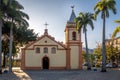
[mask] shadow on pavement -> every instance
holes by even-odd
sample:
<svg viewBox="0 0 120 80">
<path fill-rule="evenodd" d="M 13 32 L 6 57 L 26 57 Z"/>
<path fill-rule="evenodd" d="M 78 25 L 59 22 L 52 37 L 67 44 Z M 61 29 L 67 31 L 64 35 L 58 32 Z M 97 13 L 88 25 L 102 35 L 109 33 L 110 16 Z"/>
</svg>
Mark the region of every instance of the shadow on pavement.
<svg viewBox="0 0 120 80">
<path fill-rule="evenodd" d="M 20 79 L 18 80 L 33 80 L 31 78 L 27 73 L 20 69 L 13 69 L 14 74 Z"/>
<path fill-rule="evenodd" d="M 105 73 L 101 73 L 99 68 L 97 71 L 94 71 L 94 69 L 90 70 L 91 71 L 85 70 L 32 70 L 34 71 L 30 70 L 26 70 L 24 71 L 19 68 L 14 68 L 13 71 L 14 72 L 9 74 L 9 73 L 4 74 L 6 73 L 0 75 L 0 80 L 119 80 L 120 78 L 119 73 L 120 75 L 120 71 L 119 67 L 117 70 L 117 68 L 115 69 L 107 69 L 107 72 Z"/>
<path fill-rule="evenodd" d="M 0 80 L 21 80 L 16 76 L 17 75 L 13 73 L 15 72 L 8 72 L 0 74 Z"/>
</svg>

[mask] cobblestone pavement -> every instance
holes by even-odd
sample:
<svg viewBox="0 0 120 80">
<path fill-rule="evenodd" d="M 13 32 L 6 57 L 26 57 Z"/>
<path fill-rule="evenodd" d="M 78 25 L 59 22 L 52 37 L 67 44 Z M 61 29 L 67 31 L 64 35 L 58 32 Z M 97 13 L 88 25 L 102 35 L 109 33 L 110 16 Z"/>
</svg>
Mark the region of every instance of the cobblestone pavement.
<svg viewBox="0 0 120 80">
<path fill-rule="evenodd" d="M 120 69 L 114 69 L 116 70 L 110 69 L 106 71 L 108 72 L 100 72 L 100 70 L 95 71 L 91 70 L 87 71 L 89 70 L 38 70 L 34 71 L 30 70 L 24 71 L 16 69 L 17 70 L 13 70 L 13 73 L 9 74 L 8 73 L 0 75 L 0 80 L 120 80 Z"/>
</svg>

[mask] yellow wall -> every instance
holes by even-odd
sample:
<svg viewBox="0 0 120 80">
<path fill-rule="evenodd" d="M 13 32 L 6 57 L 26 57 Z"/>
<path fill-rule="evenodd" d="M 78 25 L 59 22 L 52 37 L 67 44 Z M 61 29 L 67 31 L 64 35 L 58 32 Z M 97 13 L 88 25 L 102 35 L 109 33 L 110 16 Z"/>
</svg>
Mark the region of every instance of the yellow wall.
<svg viewBox="0 0 120 80">
<path fill-rule="evenodd" d="M 31 47 L 28 47 L 25 53 L 27 53 L 25 55 L 26 59 L 25 57 L 25 63 L 26 67 L 42 67 L 42 61 L 43 57 L 47 56 L 49 58 L 50 64 L 49 62 L 49 67 L 65 67 L 66 65 L 66 50 L 61 46 L 57 43 L 46 37 L 44 37 L 44 38 L 30 46 Z M 54 48 L 52 47 L 56 48 L 56 53 L 51 53 L 51 48 Z M 46 46 L 48 49 L 48 53 L 43 53 L 44 51 L 43 50 Z M 36 53 L 35 50 L 36 48 L 40 48 L 40 53 Z M 29 50 L 29 49 L 33 49 L 34 50 Z M 47 41 L 47 43 L 44 42 Z M 37 46 L 32 46 L 35 45 Z"/>
<path fill-rule="evenodd" d="M 71 60 L 71 69 L 78 69 L 79 65 L 78 66 L 79 62 L 79 47 L 77 46 L 70 46 L 71 50 L 70 54 L 71 52 L 71 58 L 70 56 Z"/>
<path fill-rule="evenodd" d="M 25 50 L 25 67 L 42 67 L 42 60 L 44 57 L 48 57 L 49 59 L 49 67 L 54 67 L 52 68 L 57 67 L 66 67 L 66 49 L 58 43 L 52 40 L 47 37 L 45 37 L 41 39 L 30 46 Z M 79 45 L 77 44 L 70 44 L 70 50 L 71 48 L 70 53 L 70 65 L 71 69 L 79 69 Z M 51 50 L 53 47 L 56 48 L 56 53 L 51 53 Z M 43 51 L 46 46 L 48 49 L 48 53 L 44 53 L 44 51 Z M 40 53 L 36 53 L 35 49 L 37 48 L 40 48 Z M 76 38 L 79 39 L 79 37 Z M 47 43 L 45 42 L 46 40 L 47 42 Z M 73 32 L 69 32 L 71 33 Z M 73 34 L 69 34 L 71 35 Z M 72 40 L 72 37 L 71 38 Z"/>
<path fill-rule="evenodd" d="M 40 54 L 34 54 L 34 51 L 30 50 L 26 50 L 25 59 L 25 66 L 28 67 L 39 67 L 40 65 L 40 57 L 39 59 Z"/>
<path fill-rule="evenodd" d="M 35 51 L 27 50 L 26 53 L 25 57 L 26 56 L 25 64 L 26 63 L 25 65 L 28 67 L 42 67 L 42 61 L 43 57 L 47 56 L 49 58 L 50 62 L 49 66 L 50 65 L 52 67 L 60 66 L 61 67 L 65 67 L 66 65 L 66 51 L 64 50 L 58 50 L 56 53 L 56 54 L 51 53 L 50 49 L 49 52 L 50 53 L 35 53 Z"/>
</svg>

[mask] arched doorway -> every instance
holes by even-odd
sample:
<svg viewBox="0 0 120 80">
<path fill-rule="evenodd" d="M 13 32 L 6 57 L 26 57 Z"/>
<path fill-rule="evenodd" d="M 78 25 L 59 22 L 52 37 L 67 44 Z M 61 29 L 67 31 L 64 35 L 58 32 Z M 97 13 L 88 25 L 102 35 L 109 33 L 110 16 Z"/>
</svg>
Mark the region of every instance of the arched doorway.
<svg viewBox="0 0 120 80">
<path fill-rule="evenodd" d="M 49 58 L 48 57 L 44 57 L 42 62 L 43 66 L 42 64 L 43 69 L 49 69 Z"/>
</svg>

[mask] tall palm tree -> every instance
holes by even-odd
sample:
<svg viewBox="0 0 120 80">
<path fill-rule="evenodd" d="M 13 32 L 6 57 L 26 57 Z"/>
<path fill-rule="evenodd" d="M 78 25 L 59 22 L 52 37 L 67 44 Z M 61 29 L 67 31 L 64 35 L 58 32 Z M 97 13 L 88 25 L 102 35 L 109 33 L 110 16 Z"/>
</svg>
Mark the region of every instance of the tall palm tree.
<svg viewBox="0 0 120 80">
<path fill-rule="evenodd" d="M 116 27 L 112 35 L 113 40 L 116 36 L 118 32 L 119 34 L 120 30 L 120 26 Z M 115 22 L 120 24 L 120 20 L 115 20 Z"/>
<path fill-rule="evenodd" d="M 2 74 L 2 20 L 0 16 L 0 74 Z"/>
<path fill-rule="evenodd" d="M 94 27 L 93 23 L 94 17 L 95 16 L 91 13 L 81 13 L 83 12 L 79 13 L 79 15 L 76 19 L 75 17 L 76 29 L 78 30 L 79 34 L 83 28 L 83 33 L 85 33 L 85 37 L 86 51 L 86 55 L 87 59 L 86 57 L 87 63 L 87 69 L 90 70 L 91 70 L 91 66 L 90 61 L 88 48 L 87 39 L 87 25 L 91 25 L 90 26 L 92 29 L 93 31 Z"/>
<path fill-rule="evenodd" d="M 7 13 L 8 21 L 12 20 L 11 21 L 10 34 L 10 42 L 9 53 L 10 57 L 9 64 L 9 71 L 12 72 L 12 48 L 13 36 L 12 38 L 13 34 L 13 27 L 16 26 L 21 27 L 19 26 L 25 25 L 23 26 L 28 26 L 29 25 L 27 21 L 25 20 L 30 18 L 29 17 L 26 13 L 25 13 L 20 10 L 25 8 L 15 0 L 9 0 L 8 4 L 10 5 L 7 5 L 11 7 L 8 9 L 7 8 L 8 14 Z"/>
<path fill-rule="evenodd" d="M 6 16 L 8 12 L 7 9 L 11 8 L 8 6 L 11 2 L 11 0 L 5 1 L 7 0 L 0 0 L 0 73 L 2 73 L 2 38 L 1 40 L 2 34 L 2 29 L 4 18 L 6 21 L 7 17 L 8 16 Z"/>
<path fill-rule="evenodd" d="M 96 4 L 94 8 L 95 12 L 95 19 L 96 17 L 99 13 L 101 13 L 101 17 L 103 20 L 103 30 L 102 34 L 103 32 L 102 37 L 102 67 L 101 72 L 106 72 L 106 52 L 105 39 L 105 32 L 106 34 L 105 30 L 106 18 L 109 18 L 109 11 L 112 11 L 115 15 L 116 13 L 116 6 L 115 8 L 116 3 L 115 0 L 102 0 L 100 1 Z"/>
<path fill-rule="evenodd" d="M 1 42 L 2 38 L 1 40 L 2 32 L 2 22 L 11 22 L 10 33 L 10 51 L 9 49 L 10 53 L 9 51 L 10 55 L 10 68 L 9 66 L 10 70 L 11 71 L 12 71 L 11 67 L 11 63 L 12 49 L 12 35 L 13 31 L 12 33 L 12 28 L 18 26 L 16 27 L 24 26 L 28 26 L 29 25 L 27 21 L 25 20 L 30 18 L 29 17 L 26 13 L 25 13 L 20 10 L 23 9 L 24 9 L 22 5 L 17 2 L 19 1 L 13 0 L 0 0 L 0 74 L 2 71 L 2 62 L 1 64 L 2 60 L 1 58 L 2 50 L 2 40 Z"/>
<path fill-rule="evenodd" d="M 3 0 L 0 0 L 0 74 L 2 74 L 2 32 L 3 20 L 3 14 L 4 16 L 3 8 L 7 5 L 5 5 Z"/>
</svg>

